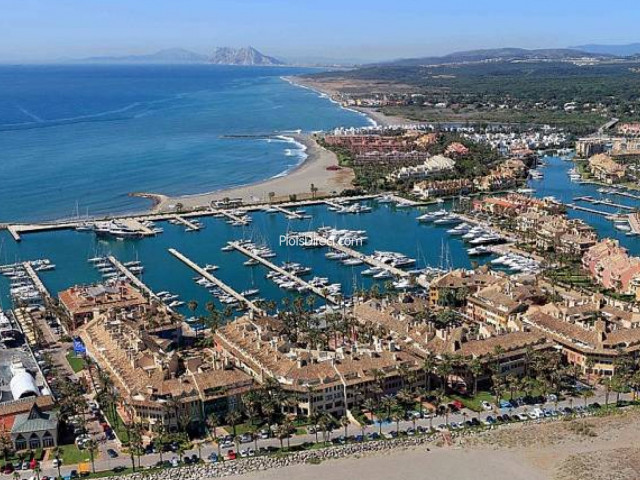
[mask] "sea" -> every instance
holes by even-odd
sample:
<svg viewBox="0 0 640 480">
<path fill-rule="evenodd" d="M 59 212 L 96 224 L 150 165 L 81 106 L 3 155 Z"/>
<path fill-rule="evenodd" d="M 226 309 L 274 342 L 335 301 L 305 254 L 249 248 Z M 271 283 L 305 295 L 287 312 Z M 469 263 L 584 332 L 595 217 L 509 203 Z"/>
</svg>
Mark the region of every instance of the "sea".
<svg viewBox="0 0 640 480">
<path fill-rule="evenodd" d="M 252 138 L 301 129 L 307 131 L 368 124 L 366 117 L 344 109 L 313 91 L 291 85 L 280 77 L 309 70 L 279 68 L 90 66 L 0 67 L 0 220 L 40 220 L 80 215 L 144 210 L 149 204 L 126 195 L 134 190 L 174 194 L 195 193 L 259 181 L 285 172 L 300 162 L 304 153 L 293 143 Z M 220 251 L 228 240 L 249 239 L 272 248 L 278 254 L 273 263 L 298 262 L 313 269 L 312 275 L 328 277 L 332 283 L 340 283 L 345 296 L 372 285 L 373 279 L 360 274 L 366 266 L 348 266 L 324 258 L 325 249 L 303 249 L 280 240 L 290 230 L 309 230 L 324 226 L 366 231 L 369 241 L 360 249 L 367 254 L 377 250 L 396 251 L 417 259 L 416 267 L 466 268 L 491 261 L 492 256 L 470 257 L 464 240 L 446 233 L 449 227 L 419 223 L 415 218 L 426 210 L 440 209 L 442 205 L 405 209 L 369 200 L 373 212 L 359 215 L 341 215 L 323 205 L 305 207 L 312 219 L 290 220 L 280 213 L 252 212 L 253 223 L 246 227 L 235 227 L 218 218 L 202 217 L 203 230 L 188 233 L 183 226 L 159 221 L 164 232 L 154 237 L 137 240 L 98 239 L 93 233 L 68 230 L 23 235 L 22 242 L 16 243 L 6 231 L 0 231 L 0 265 L 47 257 L 57 268 L 39 275 L 52 295 L 75 284 L 102 282 L 101 274 L 87 261 L 94 256 L 113 255 L 123 262 L 139 260 L 145 268 L 141 278 L 153 290 L 177 293 L 183 301 L 197 300 L 199 314 L 205 314 L 204 305 L 214 297 L 194 281 L 195 273 L 168 252 L 173 247 L 200 265 L 218 264 L 215 275 L 238 291 L 258 287 L 260 297 L 280 302 L 291 295 L 266 278 L 267 271 L 263 266 L 245 267 L 242 253 Z M 640 200 L 601 193 L 595 185 L 573 183 L 567 174 L 574 164 L 558 157 L 545 157 L 542 179 L 528 182 L 538 197 L 552 196 L 566 203 L 576 202 L 612 214 L 618 209 L 602 205 L 594 206 L 575 199 L 580 196 L 607 197 L 619 204 L 640 208 Z M 616 238 L 635 255 L 640 255 L 640 237 L 628 237 L 602 215 L 570 210 L 569 217 L 582 219 L 594 226 L 600 235 Z M 7 277 L 0 276 L 0 309 L 12 307 Z"/>
<path fill-rule="evenodd" d="M 76 216 L 139 212 L 151 207 L 148 200 L 131 197 L 131 192 L 148 192 L 172 195 L 203 193 L 252 183 L 283 174 L 301 162 L 305 155 L 302 147 L 286 137 L 287 132 L 301 130 L 307 132 L 343 126 L 362 126 L 371 123 L 364 115 L 340 107 L 325 96 L 285 81 L 282 77 L 317 71 L 312 69 L 268 67 L 109 65 L 49 65 L 45 66 L 0 66 L 0 222 L 51 220 Z M 283 135 L 280 139 L 256 138 L 265 135 Z"/>
</svg>

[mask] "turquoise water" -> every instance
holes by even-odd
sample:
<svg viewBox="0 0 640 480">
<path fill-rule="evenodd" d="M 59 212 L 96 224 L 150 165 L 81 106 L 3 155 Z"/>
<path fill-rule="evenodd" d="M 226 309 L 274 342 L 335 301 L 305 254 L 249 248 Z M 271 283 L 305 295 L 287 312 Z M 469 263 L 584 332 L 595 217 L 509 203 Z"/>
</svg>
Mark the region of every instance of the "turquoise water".
<svg viewBox="0 0 640 480">
<path fill-rule="evenodd" d="M 361 249 L 366 252 L 377 250 L 394 250 L 416 258 L 419 266 L 443 266 L 443 245 L 452 267 L 469 267 L 471 263 L 462 240 L 446 233 L 447 227 L 419 223 L 414 219 L 421 213 L 419 209 L 396 209 L 393 205 L 370 202 L 373 212 L 360 215 L 341 215 L 320 206 L 306 208 L 313 218 L 309 220 L 287 220 L 282 214 L 252 213 L 253 223 L 248 227 L 232 227 L 223 220 L 209 217 L 201 219 L 206 226 L 201 232 L 186 232 L 183 227 L 163 222 L 164 233 L 149 239 L 122 241 L 99 241 L 90 233 L 67 231 L 25 235 L 21 243 L 15 243 L 6 232 L 0 232 L 0 264 L 47 257 L 57 265 L 56 270 L 40 274 L 45 284 L 54 293 L 77 283 L 87 283 L 101 280 L 97 272 L 86 260 L 96 255 L 113 254 L 122 261 L 139 259 L 146 268 L 142 278 L 154 291 L 167 290 L 179 294 L 183 300 L 195 299 L 200 305 L 200 312 L 206 302 L 212 299 L 208 292 L 193 281 L 195 273 L 167 252 L 167 248 L 175 248 L 202 266 L 209 263 L 221 266 L 214 274 L 239 291 L 254 286 L 259 288 L 261 297 L 278 300 L 290 295 L 265 278 L 267 271 L 263 266 L 250 268 L 242 265 L 246 258 L 238 252 L 224 253 L 220 249 L 229 240 L 248 238 L 267 244 L 278 254 L 273 263 L 294 261 L 313 268 L 312 275 L 327 276 L 333 282 L 342 282 L 344 295 L 349 295 L 357 288 L 371 286 L 372 279 L 359 275 L 364 266 L 350 267 L 324 259 L 325 249 L 306 249 L 279 245 L 279 236 L 290 230 L 305 230 L 328 226 L 368 231 L 369 242 Z M 575 196 L 588 195 L 598 196 L 597 187 L 571 183 L 566 173 L 574 164 L 552 157 L 541 181 L 530 182 L 539 197 L 552 195 L 567 203 Z M 640 254 L 640 238 L 626 236 L 612 227 L 603 217 L 587 213 L 569 211 L 570 216 L 583 219 L 594 226 L 601 235 L 617 238 L 635 254 Z M 6 309 L 9 305 L 7 280 L 0 276 L 0 300 Z M 618 203 L 638 205 L 638 201 L 613 196 Z M 475 258 L 482 263 L 492 257 Z M 615 211 L 598 205 L 601 210 Z"/>
<path fill-rule="evenodd" d="M 312 131 L 341 126 L 360 126 L 368 123 L 364 116 L 343 109 L 312 91 L 290 85 L 279 77 L 309 71 L 303 69 L 262 67 L 184 66 L 93 66 L 0 66 L 0 222 L 65 218 L 80 213 L 98 214 L 140 211 L 150 206 L 146 200 L 130 197 L 127 193 L 139 191 L 176 195 L 207 192 L 226 187 L 248 184 L 280 174 L 301 162 L 301 152 L 290 142 L 224 137 L 228 135 L 264 135 L 296 130 Z"/>
<path fill-rule="evenodd" d="M 322 206 L 309 207 L 305 210 L 314 217 L 309 220 L 287 220 L 282 214 L 252 213 L 253 222 L 249 228 L 231 227 L 224 220 L 210 217 L 201 219 L 206 228 L 199 232 L 186 232 L 184 227 L 162 222 L 157 225 L 164 227 L 164 233 L 152 238 L 124 241 L 97 241 L 92 233 L 65 231 L 26 235 L 20 244 L 15 243 L 6 232 L 0 233 L 0 264 L 46 257 L 58 266 L 55 271 L 41 273 L 41 277 L 51 292 L 57 292 L 74 284 L 100 281 L 98 273 L 86 260 L 96 255 L 113 254 L 122 261 L 139 259 L 146 268 L 142 278 L 155 291 L 167 290 L 180 295 L 183 300 L 197 299 L 201 307 L 212 298 L 207 291 L 193 282 L 194 272 L 166 251 L 173 247 L 203 267 L 207 263 L 221 266 L 214 274 L 236 289 L 243 290 L 252 286 L 259 288 L 261 297 L 278 300 L 292 295 L 280 289 L 264 276 L 268 271 L 261 266 L 251 268 L 241 265 L 247 259 L 239 252 L 222 252 L 221 248 L 230 240 L 249 238 L 257 242 L 268 244 L 278 255 L 272 262 L 294 261 L 313 268 L 312 275 L 329 277 L 332 282 L 343 283 L 343 293 L 350 296 L 356 288 L 371 286 L 372 279 L 359 275 L 365 266 L 349 267 L 324 258 L 325 249 L 304 249 L 297 247 L 280 245 L 279 236 L 290 230 L 306 230 L 326 226 L 364 230 L 368 231 L 369 241 L 360 249 L 365 252 L 376 250 L 391 250 L 401 252 L 418 259 L 418 266 L 441 266 L 443 245 L 449 250 L 450 264 L 455 267 L 469 267 L 470 263 L 462 240 L 450 237 L 446 232 L 449 227 L 419 224 L 415 219 L 421 213 L 416 209 L 396 209 L 393 205 L 371 203 L 372 213 L 360 215 L 340 215 Z M 6 279 L 0 276 L 0 289 L 5 307 L 9 305 Z"/>
</svg>

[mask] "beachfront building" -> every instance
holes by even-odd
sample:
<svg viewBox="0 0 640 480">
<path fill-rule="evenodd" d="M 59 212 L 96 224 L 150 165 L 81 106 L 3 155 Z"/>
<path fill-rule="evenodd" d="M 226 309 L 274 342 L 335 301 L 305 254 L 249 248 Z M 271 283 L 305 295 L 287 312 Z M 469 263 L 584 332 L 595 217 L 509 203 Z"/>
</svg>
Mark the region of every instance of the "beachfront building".
<svg viewBox="0 0 640 480">
<path fill-rule="evenodd" d="M 452 365 L 453 369 L 447 381 L 456 389 L 466 391 L 474 381 L 481 382 L 488 381 L 494 370 L 500 375 L 522 375 L 525 371 L 527 360 L 527 352 L 553 348 L 540 333 L 525 330 L 520 323 L 519 330 L 511 332 L 500 332 L 491 325 L 478 320 L 472 320 L 461 315 L 459 321 L 442 327 L 428 315 L 429 309 L 428 302 L 416 297 L 405 296 L 396 301 L 374 299 L 357 303 L 354 308 L 354 316 L 360 323 L 373 322 L 384 327 L 396 344 L 402 345 L 405 350 L 420 359 L 433 358 L 439 361 L 455 358 L 459 359 Z M 481 373 L 472 373 L 470 367 L 471 361 L 478 361 L 482 368 Z"/>
<path fill-rule="evenodd" d="M 419 369 L 416 358 L 391 343 L 376 339 L 369 343 L 345 339 L 339 348 L 331 349 L 299 348 L 291 342 L 280 321 L 274 318 L 247 315 L 217 330 L 215 336 L 216 348 L 223 359 L 245 372 L 262 385 L 270 379 L 276 380 L 284 391 L 290 394 L 295 400 L 294 404 L 283 408 L 283 412 L 306 416 L 319 413 L 330 413 L 338 417 L 354 406 L 361 404 L 364 399 L 375 394 L 394 394 L 407 384 L 406 372 Z"/>
<path fill-rule="evenodd" d="M 621 328 L 619 324 L 608 321 L 598 314 L 599 307 L 592 305 L 568 308 L 551 303 L 543 306 L 533 307 L 523 316 L 523 323 L 536 330 L 561 347 L 565 358 L 569 364 L 579 366 L 584 375 L 605 376 L 612 376 L 615 372 L 615 361 L 622 355 L 629 355 L 633 358 L 637 358 L 640 347 L 640 328 Z"/>
</svg>

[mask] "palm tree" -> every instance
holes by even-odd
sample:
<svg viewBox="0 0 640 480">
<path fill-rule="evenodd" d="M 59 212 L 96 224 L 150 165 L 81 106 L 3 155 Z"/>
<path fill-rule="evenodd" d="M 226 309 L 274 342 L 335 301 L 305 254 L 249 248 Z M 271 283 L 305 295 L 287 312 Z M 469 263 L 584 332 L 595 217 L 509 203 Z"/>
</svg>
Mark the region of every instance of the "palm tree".
<svg viewBox="0 0 640 480">
<path fill-rule="evenodd" d="M 231 410 L 225 417 L 225 421 L 232 427 L 234 439 L 236 436 L 237 424 L 240 422 L 241 418 L 241 414 L 236 410 Z"/>
<path fill-rule="evenodd" d="M 323 440 L 325 444 L 327 443 L 328 439 L 328 433 L 331 431 L 332 419 L 326 414 L 321 417 L 319 424 L 323 432 Z"/>
<path fill-rule="evenodd" d="M 399 423 L 403 418 L 402 414 L 398 409 L 394 409 L 394 410 L 391 414 L 391 418 L 396 424 L 396 434 L 399 434 Z"/>
<path fill-rule="evenodd" d="M 427 391 L 431 391 L 431 375 L 436 365 L 435 357 L 430 353 L 428 353 L 423 360 L 422 365 L 422 369 L 425 374 L 426 387 Z"/>
<path fill-rule="evenodd" d="M 286 434 L 287 442 L 287 449 L 290 450 L 290 443 L 291 431 L 294 430 L 294 426 L 289 418 L 285 418 L 285 419 L 282 426 Z"/>
<path fill-rule="evenodd" d="M 441 384 L 444 391 L 446 393 L 448 387 L 449 377 L 453 371 L 453 367 L 451 355 L 447 354 L 443 354 L 440 362 L 436 368 L 437 372 L 440 377 Z"/>
<path fill-rule="evenodd" d="M 582 390 L 581 395 L 583 397 L 584 401 L 584 407 L 587 408 L 588 406 L 588 398 L 590 398 L 594 396 L 594 391 L 590 388 L 586 388 Z"/>
<path fill-rule="evenodd" d="M 473 377 L 473 395 L 476 396 L 478 388 L 478 377 L 484 372 L 484 368 L 479 358 L 474 357 L 469 364 L 469 370 Z"/>
<path fill-rule="evenodd" d="M 348 428 L 350 424 L 350 422 L 349 418 L 345 415 L 343 415 L 340 419 L 340 423 L 341 425 L 344 429 L 345 442 L 349 443 L 348 442 Z"/>
<path fill-rule="evenodd" d="M 84 447 L 90 455 L 90 459 L 92 467 L 92 473 L 96 474 L 95 467 L 95 453 L 96 453 L 98 449 L 98 445 L 96 441 L 92 439 L 90 439 L 90 440 L 86 442 Z"/>
<path fill-rule="evenodd" d="M 219 425 L 219 417 L 215 413 L 211 413 L 206 420 L 206 425 L 212 437 L 212 441 L 216 443 L 218 452 L 218 457 L 221 458 L 220 442 L 218 440 L 217 433 L 217 429 Z"/>
<path fill-rule="evenodd" d="M 610 393 L 613 387 L 612 377 L 604 377 L 600 379 L 600 383 L 605 387 L 605 406 L 609 406 L 609 401 Z"/>
<path fill-rule="evenodd" d="M 285 436 L 288 436 L 288 432 L 286 431 L 282 425 L 277 425 L 275 431 L 280 443 L 280 449 L 283 450 L 284 448 L 284 440 Z"/>
</svg>

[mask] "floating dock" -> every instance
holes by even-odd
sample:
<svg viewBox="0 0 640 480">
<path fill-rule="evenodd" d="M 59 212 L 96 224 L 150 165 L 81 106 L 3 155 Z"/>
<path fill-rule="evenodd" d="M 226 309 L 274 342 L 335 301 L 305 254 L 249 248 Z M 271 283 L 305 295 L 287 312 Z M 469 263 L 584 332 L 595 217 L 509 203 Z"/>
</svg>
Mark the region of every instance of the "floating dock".
<svg viewBox="0 0 640 480">
<path fill-rule="evenodd" d="M 570 204 L 566 204 L 566 208 L 567 207 L 574 210 L 587 212 L 607 217 L 613 216 L 617 215 L 615 213 L 607 212 L 598 210 L 591 208 L 581 206 L 571 203 Z"/>
<path fill-rule="evenodd" d="M 328 240 L 315 232 L 305 232 L 300 234 L 304 236 L 311 242 L 315 243 L 335 249 L 347 254 L 353 258 L 358 259 L 371 266 L 380 268 L 388 271 L 396 277 L 410 277 L 409 273 L 403 270 L 384 263 L 372 257 L 345 246 L 332 241 Z"/>
<path fill-rule="evenodd" d="M 590 203 L 596 205 L 603 205 L 615 208 L 631 211 L 637 210 L 639 208 L 626 205 L 620 204 L 615 203 L 608 200 L 601 200 L 588 197 L 575 197 L 573 201 L 581 201 Z"/>
<path fill-rule="evenodd" d="M 304 218 L 303 215 L 300 214 L 296 212 L 289 210 L 278 205 L 272 205 L 271 208 L 273 208 L 284 214 L 288 217 L 300 220 Z"/>
<path fill-rule="evenodd" d="M 317 295 L 331 303 L 337 305 L 340 303 L 335 296 L 327 294 L 323 288 L 313 286 L 301 278 L 290 272 L 289 272 L 245 248 L 238 242 L 229 242 L 230 245 L 236 250 L 249 257 L 261 263 L 261 264 L 287 278 L 301 286 L 304 286 Z"/>
<path fill-rule="evenodd" d="M 249 222 L 239 217 L 227 210 L 218 210 L 215 212 L 223 215 L 229 219 L 242 225 L 245 226 L 249 224 Z"/>
<path fill-rule="evenodd" d="M 30 278 L 33 283 L 38 291 L 42 296 L 44 298 L 52 298 L 48 290 L 45 286 L 32 266 L 30 262 L 23 262 L 22 265 L 25 271 Z"/>
<path fill-rule="evenodd" d="M 198 231 L 202 228 L 201 227 L 186 219 L 183 216 L 175 214 L 173 218 L 185 226 L 187 231 Z"/>
<path fill-rule="evenodd" d="M 102 222 L 116 220 L 132 226 L 146 236 L 155 234 L 149 228 L 140 224 L 147 221 L 158 222 L 172 220 L 179 216 L 184 220 L 221 214 L 244 225 L 249 223 L 243 221 L 226 209 L 216 208 L 202 208 L 202 209 L 179 213 L 173 212 L 150 213 L 139 215 L 130 215 L 98 217 L 89 219 L 77 219 L 38 223 L 25 223 L 1 224 L 0 228 L 5 228 L 16 242 L 21 242 L 23 234 L 45 232 L 57 230 L 74 229 L 87 223 Z M 307 200 L 286 202 L 275 205 L 267 203 L 261 203 L 251 204 L 240 207 L 246 213 L 262 210 L 266 207 L 274 207 L 289 214 L 301 215 L 285 209 L 314 205 L 325 204 L 325 199 L 319 198 Z M 348 201 L 369 200 L 380 196 L 374 194 L 349 197 L 334 197 L 337 202 L 344 200 Z M 418 202 L 414 202 L 417 206 Z"/>
<path fill-rule="evenodd" d="M 155 299 L 163 303 L 161 299 L 143 282 L 116 258 L 113 256 L 108 256 L 107 258 L 110 263 L 118 270 L 134 285 L 140 290 L 145 293 L 151 298 Z"/>
<path fill-rule="evenodd" d="M 175 249 L 171 248 L 167 250 L 175 257 L 181 261 L 200 275 L 216 285 L 222 290 L 244 304 L 253 311 L 262 315 L 265 314 L 264 310 L 260 308 L 253 302 L 213 275 L 205 270 L 187 257 Z"/>
</svg>

